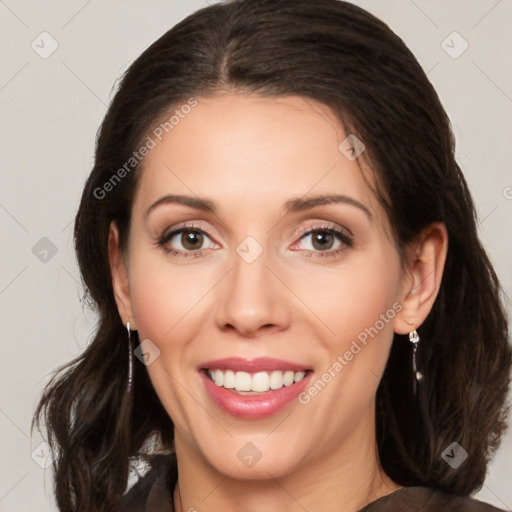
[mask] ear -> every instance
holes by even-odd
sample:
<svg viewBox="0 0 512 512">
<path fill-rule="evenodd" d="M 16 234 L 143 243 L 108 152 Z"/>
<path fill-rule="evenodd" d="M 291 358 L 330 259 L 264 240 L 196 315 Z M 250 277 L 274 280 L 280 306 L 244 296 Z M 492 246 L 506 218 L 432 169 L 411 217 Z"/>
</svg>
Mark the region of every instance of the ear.
<svg viewBox="0 0 512 512">
<path fill-rule="evenodd" d="M 403 309 L 395 316 L 394 329 L 397 334 L 406 334 L 418 328 L 423 322 L 430 312 L 438 293 L 441 283 L 446 257 L 448 245 L 448 235 L 446 227 L 443 223 L 432 223 L 406 248 L 406 269 L 400 294 L 400 303 Z"/>
<path fill-rule="evenodd" d="M 133 316 L 129 286 L 128 268 L 119 243 L 119 232 L 116 224 L 113 220 L 110 225 L 109 233 L 108 246 L 109 260 L 114 294 L 118 309 L 119 314 L 125 326 L 130 321 L 130 329 L 137 330 L 136 324 Z"/>
</svg>

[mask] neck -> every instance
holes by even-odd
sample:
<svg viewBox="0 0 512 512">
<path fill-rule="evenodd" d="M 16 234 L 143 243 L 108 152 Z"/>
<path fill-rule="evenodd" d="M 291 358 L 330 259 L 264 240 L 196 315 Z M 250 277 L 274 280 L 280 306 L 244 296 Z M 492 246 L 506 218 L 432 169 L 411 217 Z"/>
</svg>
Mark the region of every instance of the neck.
<svg viewBox="0 0 512 512">
<path fill-rule="evenodd" d="M 267 471 L 268 477 L 255 480 L 239 479 L 233 473 L 223 474 L 207 461 L 201 453 L 191 445 L 176 431 L 176 449 L 179 472 L 179 479 L 174 495 L 176 512 L 211 512 L 221 510 L 228 512 L 243 510 L 250 512 L 321 512 L 356 512 L 371 502 L 400 488 L 384 472 L 379 464 L 374 429 L 355 428 L 342 442 L 325 450 L 285 475 L 275 478 Z"/>
</svg>

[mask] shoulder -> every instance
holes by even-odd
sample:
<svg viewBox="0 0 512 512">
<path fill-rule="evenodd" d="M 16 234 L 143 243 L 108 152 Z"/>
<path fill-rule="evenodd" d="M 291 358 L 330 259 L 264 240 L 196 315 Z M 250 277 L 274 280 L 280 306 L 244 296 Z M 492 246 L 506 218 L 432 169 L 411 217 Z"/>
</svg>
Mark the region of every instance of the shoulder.
<svg viewBox="0 0 512 512">
<path fill-rule="evenodd" d="M 360 512 L 395 512 L 402 509 L 411 512 L 502 512 L 506 512 L 501 509 L 469 497 L 454 496 L 437 490 L 425 487 L 404 487 L 386 496 L 380 498 L 361 509 Z"/>
<path fill-rule="evenodd" d="M 164 511 L 173 511 L 173 492 L 174 486 L 177 480 L 177 472 L 176 457 L 174 453 L 167 455 L 156 455 L 150 461 L 150 468 L 129 490 L 122 498 L 115 512 L 144 512 L 149 511 L 153 512 Z"/>
</svg>

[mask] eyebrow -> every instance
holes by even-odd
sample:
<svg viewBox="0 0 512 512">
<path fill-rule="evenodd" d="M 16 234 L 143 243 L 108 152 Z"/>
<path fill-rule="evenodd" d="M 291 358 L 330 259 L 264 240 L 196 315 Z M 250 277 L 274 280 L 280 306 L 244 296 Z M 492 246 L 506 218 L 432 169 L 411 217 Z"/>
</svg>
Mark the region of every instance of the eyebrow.
<svg viewBox="0 0 512 512">
<path fill-rule="evenodd" d="M 355 199 L 348 196 L 335 194 L 324 194 L 305 198 L 303 197 L 293 198 L 285 202 L 284 211 L 288 213 L 300 212 L 308 210 L 320 205 L 335 204 L 344 203 L 355 207 L 361 210 L 371 219 L 372 215 L 369 209 L 363 204 Z M 160 198 L 149 207 L 145 214 L 146 219 L 153 210 L 162 205 L 171 204 L 181 204 L 196 209 L 216 214 L 218 213 L 218 209 L 212 201 L 207 199 L 197 197 L 182 195 L 167 195 Z"/>
<path fill-rule="evenodd" d="M 196 209 L 217 214 L 217 209 L 212 201 L 196 197 L 181 195 L 167 195 L 160 198 L 149 207 L 145 214 L 146 219 L 152 211 L 161 205 L 170 204 L 181 204 Z"/>
<path fill-rule="evenodd" d="M 323 194 L 307 198 L 293 198 L 285 202 L 285 208 L 286 212 L 299 212 L 314 208 L 319 205 L 336 204 L 342 203 L 350 205 L 360 209 L 366 214 L 369 219 L 371 219 L 372 215 L 369 209 L 363 204 L 355 199 L 348 196 L 335 194 Z"/>
</svg>

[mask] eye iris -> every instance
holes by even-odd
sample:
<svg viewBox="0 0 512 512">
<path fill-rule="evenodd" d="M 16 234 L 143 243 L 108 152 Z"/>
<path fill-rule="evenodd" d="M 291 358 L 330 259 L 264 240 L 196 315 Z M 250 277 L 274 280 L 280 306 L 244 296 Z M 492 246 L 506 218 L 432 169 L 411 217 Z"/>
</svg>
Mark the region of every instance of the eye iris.
<svg viewBox="0 0 512 512">
<path fill-rule="evenodd" d="M 184 231 L 181 238 L 181 242 L 184 248 L 188 250 L 194 250 L 201 246 L 203 241 L 203 235 L 196 231 Z"/>
<path fill-rule="evenodd" d="M 313 235 L 313 240 L 312 242 L 315 249 L 330 249 L 333 244 L 333 235 L 327 232 L 318 232 Z M 321 244 L 318 246 L 315 244 Z M 326 240 L 327 237 L 327 242 Z"/>
</svg>

